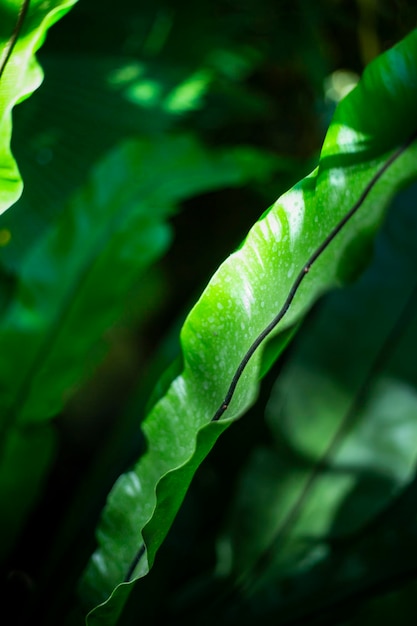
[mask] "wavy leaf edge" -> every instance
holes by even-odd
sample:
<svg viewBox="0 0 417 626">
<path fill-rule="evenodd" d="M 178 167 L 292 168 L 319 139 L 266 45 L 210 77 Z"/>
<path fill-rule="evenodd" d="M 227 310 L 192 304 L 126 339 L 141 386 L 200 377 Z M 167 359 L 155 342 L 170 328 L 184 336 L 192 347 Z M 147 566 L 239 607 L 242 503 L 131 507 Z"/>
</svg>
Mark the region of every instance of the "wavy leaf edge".
<svg viewBox="0 0 417 626">
<path fill-rule="evenodd" d="M 23 184 L 18 167 L 11 150 L 12 122 L 12 112 L 14 107 L 29 97 L 41 85 L 43 78 L 43 71 L 36 58 L 36 53 L 44 42 L 48 29 L 62 17 L 75 5 L 78 0 L 57 0 L 56 5 L 51 7 L 46 3 L 39 2 L 38 6 L 29 0 L 24 0 L 16 16 L 15 32 L 12 31 L 3 49 L 3 64 L 0 79 L 0 88 L 2 82 L 9 82 L 15 87 L 6 89 L 0 101 L 1 150 L 3 154 L 3 162 L 0 169 L 3 188 L 0 197 L 0 215 L 17 202 L 23 191 Z M 34 19 L 35 23 L 29 32 L 25 32 L 26 27 L 30 24 L 30 19 Z M 39 13 L 38 23 L 36 22 L 37 12 Z"/>
<path fill-rule="evenodd" d="M 100 609 L 107 613 L 120 592 L 126 595 L 130 586 L 147 572 L 166 533 L 157 528 L 158 518 L 167 498 L 166 484 L 175 482 L 175 474 L 189 466 L 197 468 L 202 459 L 196 458 L 202 439 L 208 438 L 208 450 L 223 430 L 249 408 L 256 398 L 264 343 L 253 355 L 239 381 L 238 392 L 231 401 L 227 417 L 218 422 L 211 421 L 233 375 L 242 359 L 242 352 L 236 344 L 224 344 L 224 338 L 237 335 L 250 345 L 249 334 L 255 339 L 272 319 L 292 284 L 292 278 L 297 268 L 303 268 L 308 250 L 311 255 L 323 239 L 323 230 L 329 232 L 328 222 L 334 227 L 353 204 L 351 177 L 364 188 L 393 149 L 393 136 L 389 146 L 375 132 L 365 133 L 361 122 L 355 125 L 356 115 L 362 123 L 360 105 L 356 111 L 354 106 L 374 88 L 374 98 L 395 92 L 392 83 L 387 87 L 383 82 L 383 72 L 392 69 L 399 57 L 408 55 L 412 72 L 417 73 L 409 48 L 417 49 L 417 30 L 371 64 L 358 85 L 339 105 L 324 142 L 318 167 L 279 199 L 252 228 L 241 247 L 221 265 L 185 321 L 181 334 L 184 368 L 182 374 L 173 381 L 167 393 L 153 408 L 142 426 L 149 448 L 134 470 L 122 476 L 111 491 L 98 536 L 101 545 L 89 565 L 82 581 L 91 583 L 98 572 L 105 577 L 110 574 L 104 553 L 110 554 L 119 541 L 109 539 L 108 531 L 115 530 L 123 508 L 118 508 L 123 482 L 129 481 L 127 492 L 130 503 L 135 509 L 128 522 L 138 544 L 141 527 L 147 551 L 147 563 L 132 568 L 130 580 L 113 585 L 107 600 L 95 607 L 87 616 L 87 624 L 111 623 L 100 620 Z M 370 237 L 381 222 L 383 210 L 397 191 L 417 176 L 414 165 L 416 148 L 415 143 L 391 165 L 384 179 L 376 184 L 385 201 L 381 209 L 376 190 L 362 203 L 372 208 L 377 202 L 376 216 L 364 210 L 359 219 L 353 218 L 352 227 L 338 236 L 339 246 L 325 251 L 317 264 L 314 276 L 310 276 L 307 290 L 303 287 L 279 326 L 268 338 L 294 326 L 322 292 L 340 283 L 339 268 L 351 243 L 358 237 L 358 230 Z M 176 428 L 187 411 L 192 424 L 193 438 L 184 441 Z M 402 138 L 416 132 L 408 118 L 397 115 L 398 134 Z M 269 277 L 286 276 L 270 303 L 266 303 L 266 287 L 277 282 L 265 280 Z M 288 252 L 277 271 L 278 240 L 288 244 Z M 398 89 L 407 89 L 408 74 L 402 69 L 401 75 L 393 77 Z M 148 483 L 148 505 L 141 508 L 142 480 Z M 404 106 L 406 110 L 416 93 L 410 85 Z M 161 460 L 161 444 L 170 442 L 165 448 L 166 458 Z M 188 484 L 178 496 L 175 505 L 180 505 Z M 171 457 L 173 447 L 182 452 L 175 460 Z M 255 321 L 253 328 L 247 329 L 248 314 L 252 314 L 248 321 Z M 306 222 L 313 230 L 313 237 L 308 237 Z M 368 119 L 368 127 L 374 131 L 374 119 Z M 224 318 L 227 308 L 233 312 L 232 318 Z M 319 210 L 326 219 L 318 224 Z M 262 255 L 262 247 L 266 247 L 266 255 Z M 403 105 L 393 99 L 396 107 Z M 331 272 L 325 266 L 331 262 Z M 207 370 L 211 362 L 215 369 Z M 205 405 L 201 412 L 202 397 Z"/>
</svg>

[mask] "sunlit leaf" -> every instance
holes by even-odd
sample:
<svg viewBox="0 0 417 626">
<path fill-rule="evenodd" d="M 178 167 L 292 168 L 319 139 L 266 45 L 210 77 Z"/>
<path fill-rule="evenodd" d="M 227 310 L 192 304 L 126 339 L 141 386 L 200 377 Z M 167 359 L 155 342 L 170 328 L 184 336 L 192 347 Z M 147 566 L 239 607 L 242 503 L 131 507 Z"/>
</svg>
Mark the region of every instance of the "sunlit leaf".
<svg viewBox="0 0 417 626">
<path fill-rule="evenodd" d="M 29 3 L 25 0 L 3 0 L 0 4 L 0 164 L 0 214 L 19 198 L 22 191 L 22 183 L 18 169 L 10 150 L 12 127 L 12 110 L 15 105 L 29 96 L 42 82 L 42 71 L 34 55 L 45 39 L 47 30 L 73 6 L 77 0 L 33 0 Z"/>
<path fill-rule="evenodd" d="M 190 313 L 182 329 L 183 371 L 149 414 L 143 427 L 148 443 L 148 450 L 134 469 L 120 478 L 111 493 L 98 532 L 99 546 L 88 567 L 82 583 L 82 592 L 88 603 L 105 602 L 89 615 L 88 624 L 112 624 L 116 622 L 133 582 L 147 573 L 178 509 L 195 470 L 223 430 L 249 407 L 256 397 L 262 362 L 263 346 L 254 353 L 239 377 L 237 387 L 221 422 L 211 421 L 221 407 L 232 380 L 247 352 L 276 315 L 294 284 L 294 280 L 323 241 L 368 189 L 369 193 L 360 202 L 360 210 L 322 253 L 297 292 L 283 321 L 270 336 L 281 336 L 281 349 L 285 346 L 292 328 L 322 292 L 350 278 L 361 269 L 367 247 L 393 195 L 417 176 L 415 143 L 410 143 L 415 131 L 413 112 L 417 96 L 417 31 L 382 56 L 368 68 L 358 86 L 339 104 L 325 140 L 317 169 L 287 193 L 257 222 L 240 248 L 223 263 Z M 379 181 L 379 174 L 397 148 L 393 161 Z"/>
<path fill-rule="evenodd" d="M 366 560 L 363 554 L 354 553 L 356 539 L 414 477 L 417 459 L 417 382 L 414 353 L 417 337 L 416 311 L 417 285 L 415 278 L 417 224 L 414 192 L 403 196 L 401 204 L 395 202 L 388 221 L 376 243 L 375 256 L 370 267 L 353 287 L 328 297 L 314 317 L 298 335 L 296 345 L 273 390 L 267 409 L 267 420 L 275 436 L 276 447 L 256 450 L 242 475 L 229 530 L 221 540 L 228 543 L 229 575 L 244 580 L 249 593 L 273 583 L 276 592 L 275 610 L 277 618 L 303 598 L 303 607 L 320 588 L 322 597 L 338 584 L 340 590 L 367 578 L 363 572 L 378 572 L 377 554 Z M 338 544 L 356 560 L 358 570 L 348 573 L 348 565 L 335 562 Z M 316 581 L 314 586 L 295 583 L 284 593 L 289 577 L 296 579 L 300 573 L 307 575 L 312 570 Z M 311 569 L 315 566 L 323 567 L 327 559 L 330 565 L 323 571 Z M 392 558 L 387 548 L 385 561 Z M 334 579 L 327 576 L 333 567 Z M 278 591 L 280 580 L 284 586 Z"/>
</svg>

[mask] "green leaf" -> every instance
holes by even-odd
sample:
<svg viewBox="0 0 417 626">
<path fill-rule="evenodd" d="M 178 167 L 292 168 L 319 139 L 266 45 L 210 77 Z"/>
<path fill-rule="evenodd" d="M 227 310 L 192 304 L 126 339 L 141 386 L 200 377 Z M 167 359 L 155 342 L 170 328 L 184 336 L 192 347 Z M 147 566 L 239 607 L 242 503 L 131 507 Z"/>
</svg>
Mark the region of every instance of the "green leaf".
<svg viewBox="0 0 417 626">
<path fill-rule="evenodd" d="M 99 546 L 88 566 L 81 584 L 81 593 L 89 604 L 104 602 L 89 614 L 88 624 L 115 624 L 134 580 L 146 574 L 181 502 L 195 469 L 226 427 L 246 410 L 256 398 L 264 344 L 253 354 L 240 376 L 226 415 L 220 423 L 213 421 L 247 352 L 275 317 L 294 284 L 295 278 L 326 237 L 357 202 L 366 188 L 372 191 L 360 200 L 361 208 L 321 255 L 299 289 L 285 317 L 270 337 L 283 333 L 282 350 L 288 333 L 322 292 L 346 280 L 363 263 L 363 253 L 378 226 L 393 195 L 417 176 L 417 145 L 404 146 L 378 182 L 379 173 L 394 149 L 416 130 L 414 117 L 410 115 L 411 103 L 417 102 L 417 31 L 373 63 L 358 86 L 338 107 L 324 143 L 318 168 L 282 197 L 255 225 L 240 248 L 223 263 L 188 316 L 181 333 L 184 369 L 147 417 L 143 426 L 148 445 L 147 451 L 133 470 L 120 478 L 111 492 L 97 535 Z M 392 132 L 386 135 L 387 119 Z"/>
<path fill-rule="evenodd" d="M 228 530 L 222 537 L 222 544 L 227 546 L 228 575 L 241 580 L 250 594 L 273 585 L 275 598 L 273 608 L 276 619 L 283 617 L 283 612 L 297 605 L 307 608 L 306 597 L 312 606 L 319 593 L 323 603 L 335 594 L 370 580 L 370 573 L 389 574 L 390 545 L 385 551 L 386 571 L 381 571 L 380 552 L 358 552 L 356 543 L 368 533 L 374 538 L 378 528 L 378 519 L 415 475 L 417 459 L 417 378 L 415 366 L 417 284 L 415 280 L 417 217 L 414 209 L 417 187 L 414 192 L 393 207 L 376 246 L 372 265 L 353 287 L 329 296 L 301 331 L 289 358 L 272 392 L 267 409 L 267 420 L 275 437 L 275 447 L 258 449 L 253 454 L 242 475 Z M 353 560 L 356 564 L 353 572 L 348 566 Z M 258 597 L 257 606 L 265 605 Z M 311 582 L 303 584 L 308 574 Z"/>
<path fill-rule="evenodd" d="M 28 97 L 42 82 L 42 71 L 34 56 L 44 41 L 48 28 L 70 10 L 77 0 L 34 0 L 30 1 L 2 0 L 0 4 L 0 164 L 0 214 L 4 211 L 20 197 L 22 190 L 22 183 L 17 166 L 12 155 L 10 148 L 12 129 L 12 110 L 15 105 Z"/>
<path fill-rule="evenodd" d="M 44 428 L 44 422 L 58 413 L 75 384 L 79 384 L 96 362 L 101 352 L 102 333 L 124 312 L 127 297 L 133 288 L 140 292 L 139 276 L 167 249 L 171 236 L 167 221 L 180 201 L 199 192 L 227 185 L 238 185 L 257 177 L 261 179 L 275 167 L 275 159 L 244 148 L 210 153 L 196 141 L 186 136 L 147 140 L 132 140 L 121 145 L 96 166 L 89 181 L 74 197 L 58 220 L 23 260 L 15 296 L 0 320 L 0 445 L 7 447 L 9 438 L 20 432 Z M 19 454 L 11 455 L 7 470 L 10 474 L 22 464 L 27 474 L 33 472 L 34 454 L 29 465 Z M 14 518 L 14 527 L 21 523 L 21 519 Z"/>
</svg>

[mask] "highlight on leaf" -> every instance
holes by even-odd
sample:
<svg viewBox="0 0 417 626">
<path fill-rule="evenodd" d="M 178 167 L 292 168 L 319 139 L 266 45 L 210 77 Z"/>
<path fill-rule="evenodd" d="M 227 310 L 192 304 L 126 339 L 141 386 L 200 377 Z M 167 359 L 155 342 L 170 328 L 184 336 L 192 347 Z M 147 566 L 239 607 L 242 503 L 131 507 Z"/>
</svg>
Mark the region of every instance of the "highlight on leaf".
<svg viewBox="0 0 417 626">
<path fill-rule="evenodd" d="M 17 2 L 8 2 L 4 0 L 0 4 L 0 214 L 17 201 L 22 192 L 23 186 L 17 165 L 12 155 L 10 146 L 12 131 L 12 111 L 14 106 L 30 96 L 41 84 L 43 76 L 41 66 L 36 62 L 35 54 L 44 41 L 48 28 L 69 11 L 78 0 L 54 0 L 47 2 L 40 0 L 24 0 Z"/>
<path fill-rule="evenodd" d="M 136 581 L 147 574 L 180 506 L 195 472 L 222 432 L 251 406 L 257 396 L 266 340 L 274 338 L 274 359 L 278 357 L 290 339 L 296 326 L 320 295 L 338 285 L 362 263 L 364 252 L 381 224 L 386 210 L 396 193 L 417 178 L 414 116 L 409 114 L 417 99 L 417 30 L 376 60 L 366 69 L 358 85 L 339 103 L 325 139 L 317 168 L 277 201 L 252 228 L 241 247 L 221 265 L 187 318 L 181 332 L 183 370 L 151 410 L 143 424 L 148 449 L 133 469 L 119 478 L 110 494 L 97 535 L 99 545 L 88 566 L 81 582 L 81 592 L 89 606 L 97 605 L 88 616 L 88 624 L 115 624 Z"/>
<path fill-rule="evenodd" d="M 412 506 L 416 463 L 416 378 L 410 348 L 416 341 L 415 307 L 417 300 L 415 273 L 416 253 L 414 242 L 417 224 L 413 203 L 408 201 L 407 194 L 400 194 L 377 240 L 372 263 L 355 284 L 324 299 L 315 316 L 300 330 L 288 360 L 273 387 L 266 409 L 266 421 L 272 437 L 270 444 L 254 449 L 242 470 L 236 495 L 227 516 L 228 522 L 218 541 L 228 549 L 218 565 L 226 582 L 237 579 L 239 592 L 244 596 L 235 619 L 250 609 L 256 619 L 260 604 L 265 615 L 273 611 L 276 619 L 284 621 L 288 611 L 307 624 L 314 618 L 316 598 L 321 597 L 323 613 L 336 598 L 339 604 L 388 583 L 397 559 L 402 534 L 407 535 L 406 508 Z M 408 571 L 411 559 L 402 554 L 403 564 Z M 275 601 L 268 599 L 268 589 L 273 589 Z M 384 544 L 385 552 L 381 562 L 381 549 Z M 401 529 L 394 527 L 401 518 Z M 358 566 L 351 570 L 352 561 Z"/>
</svg>

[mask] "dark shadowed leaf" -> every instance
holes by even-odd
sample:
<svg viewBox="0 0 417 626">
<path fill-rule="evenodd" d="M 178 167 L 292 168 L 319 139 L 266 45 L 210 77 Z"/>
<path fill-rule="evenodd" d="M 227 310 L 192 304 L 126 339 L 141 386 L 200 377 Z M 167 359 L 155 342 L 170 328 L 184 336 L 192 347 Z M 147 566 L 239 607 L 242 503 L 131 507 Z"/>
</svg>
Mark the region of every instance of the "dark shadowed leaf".
<svg viewBox="0 0 417 626">
<path fill-rule="evenodd" d="M 167 221 L 180 201 L 200 192 L 219 187 L 237 185 L 266 176 L 275 166 L 275 159 L 249 149 L 240 149 L 209 152 L 195 140 L 185 135 L 154 140 L 131 140 L 118 147 L 93 169 L 90 180 L 72 199 L 63 213 L 23 260 L 14 300 L 3 314 L 0 329 L 0 446 L 10 447 L 9 439 L 33 432 L 35 441 L 45 422 L 58 414 L 73 388 L 89 374 L 103 351 L 102 335 L 123 312 L 132 289 L 141 292 L 140 275 L 167 249 L 171 236 Z M 15 476 L 36 475 L 36 444 L 31 457 L 14 454 L 8 456 L 7 473 Z M 16 530 L 22 520 L 20 507 L 16 506 L 10 518 L 3 518 L 5 534 L 11 523 Z M 30 504 L 22 484 L 22 503 Z M 44 453 L 39 448 L 40 460 Z"/>
</svg>

